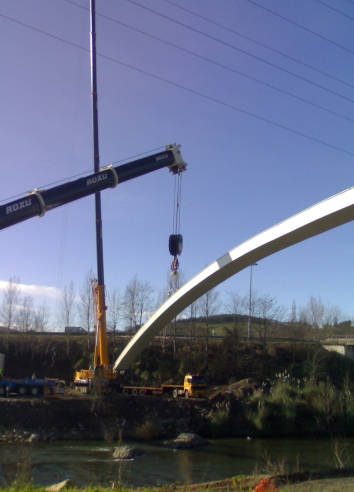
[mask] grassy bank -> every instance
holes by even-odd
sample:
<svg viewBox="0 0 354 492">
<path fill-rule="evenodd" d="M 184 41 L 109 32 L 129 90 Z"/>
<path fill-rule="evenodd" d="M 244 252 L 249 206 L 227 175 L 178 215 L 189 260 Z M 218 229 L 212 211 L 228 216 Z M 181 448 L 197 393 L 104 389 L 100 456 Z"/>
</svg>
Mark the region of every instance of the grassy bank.
<svg viewBox="0 0 354 492">
<path fill-rule="evenodd" d="M 238 476 L 220 481 L 200 484 L 180 486 L 170 486 L 155 488 L 124 488 L 118 483 L 113 483 L 106 487 L 95 485 L 81 487 L 69 486 L 60 490 L 69 490 L 73 492 L 108 492 L 114 490 L 128 492 L 169 492 L 173 490 L 184 492 L 204 492 L 208 491 L 219 492 L 311 492 L 352 492 L 354 489 L 354 470 L 350 470 L 339 472 L 329 472 L 321 477 L 307 473 L 302 476 L 294 475 L 260 476 Z M 47 492 L 48 488 L 35 486 L 27 483 L 15 483 L 6 487 L 0 488 L 4 492 Z"/>
</svg>

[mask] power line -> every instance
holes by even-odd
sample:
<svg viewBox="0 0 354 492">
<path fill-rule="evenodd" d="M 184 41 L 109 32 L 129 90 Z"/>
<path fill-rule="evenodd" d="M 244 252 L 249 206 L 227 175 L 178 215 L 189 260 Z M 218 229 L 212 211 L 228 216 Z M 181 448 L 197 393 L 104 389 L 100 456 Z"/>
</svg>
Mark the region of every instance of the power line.
<svg viewBox="0 0 354 492">
<path fill-rule="evenodd" d="M 271 62 L 267 61 L 262 58 L 252 54 L 233 45 L 205 33 L 176 20 L 172 19 L 171 18 L 142 5 L 139 4 L 133 0 L 126 0 L 126 1 L 144 9 L 184 27 L 215 41 L 231 48 L 266 64 L 306 82 L 311 84 L 337 96 L 349 101 L 353 103 L 354 100 L 342 95 L 310 80 L 298 75 Z"/>
<path fill-rule="evenodd" d="M 244 51 L 244 53 L 274 67 L 306 82 L 322 89 L 328 92 L 346 100 L 354 104 L 354 100 L 342 95 L 323 86 L 291 72 L 280 67 L 248 53 Z M 0 17 L 3 17 L 18 24 L 50 37 L 70 45 L 83 50 L 89 52 L 89 49 L 76 44 L 59 37 L 51 34 L 47 32 L 31 26 L 27 24 L 9 17 L 4 15 L 5 14 L 0 14 Z M 102 54 L 97 55 L 107 59 L 119 64 L 125 65 L 124 64 L 112 58 L 106 56 Z M 106 18 L 121 25 L 120 22 L 110 18 Z M 65 0 L 72 4 L 79 6 L 69 0 Z M 142 32 L 143 31 L 138 31 L 151 37 L 152 36 Z M 187 51 L 174 45 L 172 45 L 179 49 Z M 237 50 L 243 52 L 243 51 L 235 47 L 233 48 Z M 124 26 L 134 29 L 127 25 L 123 24 Z M 223 67 L 228 69 L 230 68 L 225 66 Z M 161 40 L 164 42 L 169 44 L 168 42 Z M 194 55 L 200 57 L 202 55 Z M 239 74 L 243 75 L 240 71 Z M 192 51 L 191 54 L 195 54 Z M 336 116 L 342 116 L 338 114 Z M 213 62 L 216 64 L 218 62 Z M 323 109 L 327 110 L 324 107 Z M 131 1 L 133 0 L 126 0 Z M 232 45 L 229 46 L 233 47 Z M 202 34 L 207 35 L 203 33 Z M 278 90 L 281 91 L 281 89 Z M 136 2 L 131 2 L 134 3 Z M 223 43 L 226 44 L 228 43 Z M 229 69 L 232 70 L 234 69 Z M 342 117 L 345 118 L 347 117 Z"/>
<path fill-rule="evenodd" d="M 307 28 L 271 10 L 259 4 L 252 0 L 245 0 L 248 2 L 274 15 L 288 22 L 305 31 L 310 33 L 315 36 L 327 42 L 348 52 L 354 55 L 354 51 L 350 50 L 350 49 L 343 46 Z M 130 1 L 132 0 L 128 0 L 126 1 Z"/>
<path fill-rule="evenodd" d="M 354 152 L 348 151 L 303 133 L 280 124 L 272 121 L 268 119 L 247 111 L 217 99 L 181 85 L 158 76 L 141 69 L 139 69 L 130 65 L 113 59 L 104 55 L 99 56 L 117 63 L 121 65 L 154 78 L 191 93 L 199 96 L 203 98 L 237 111 L 277 127 L 298 135 L 326 146 L 350 155 L 354 156 Z"/>
<path fill-rule="evenodd" d="M 350 87 L 354 88 L 354 85 L 340 79 L 328 73 L 314 67 L 293 57 L 273 48 L 263 43 L 257 41 L 232 29 L 231 29 L 226 26 L 194 12 L 179 5 L 175 3 L 170 0 L 162 0 L 172 5 L 197 17 L 207 21 L 232 33 L 269 50 L 306 67 L 316 72 L 326 76 L 336 81 L 346 85 Z M 69 0 L 65 0 L 75 5 L 77 5 Z"/>
<path fill-rule="evenodd" d="M 292 133 L 334 149 L 347 154 L 354 156 L 354 153 L 333 145 L 321 140 L 280 124 L 268 119 L 242 109 L 217 99 L 181 85 L 169 80 L 133 66 L 104 55 L 97 53 L 100 57 L 148 76 L 155 79 L 166 83 L 172 86 L 176 87 L 193 94 L 216 103 L 252 117 L 259 120 L 288 131 Z M 65 43 L 87 51 L 90 49 L 85 48 L 36 28 L 34 28 L 22 22 L 13 19 L 2 14 L 0 16 L 41 33 Z"/>
<path fill-rule="evenodd" d="M 354 17 L 349 16 L 351 15 L 346 14 L 339 10 L 329 5 L 321 0 L 314 0 L 321 4 L 334 11 L 354 21 Z"/>
<path fill-rule="evenodd" d="M 100 16 L 106 19 L 153 39 L 175 48 L 179 50 L 201 59 L 251 80 L 284 94 L 327 112 L 341 118 L 354 123 L 353 119 L 349 118 L 315 103 L 307 100 L 282 89 L 267 83 L 261 80 L 246 74 L 240 71 L 227 66 L 179 46 L 138 29 L 116 20 L 96 12 L 96 15 Z M 81 7 L 71 0 L 66 0 L 67 2 L 84 9 L 85 10 L 90 10 L 85 7 Z M 307 82 L 313 84 L 310 80 Z M 354 103 L 354 99 L 350 102 Z"/>
</svg>

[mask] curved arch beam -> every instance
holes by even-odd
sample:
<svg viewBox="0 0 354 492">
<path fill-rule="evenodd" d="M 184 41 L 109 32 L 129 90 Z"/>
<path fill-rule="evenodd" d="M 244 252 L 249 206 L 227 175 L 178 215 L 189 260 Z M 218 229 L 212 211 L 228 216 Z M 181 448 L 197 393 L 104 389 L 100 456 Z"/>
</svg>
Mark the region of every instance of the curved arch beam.
<svg viewBox="0 0 354 492">
<path fill-rule="evenodd" d="M 281 250 L 329 230 L 354 220 L 354 186 L 309 208 L 270 228 L 242 243 L 208 266 L 186 283 L 164 303 L 157 310 L 126 346 L 116 361 L 114 367 L 115 371 L 127 369 L 154 337 L 176 316 L 193 302 L 217 285 L 254 263 Z"/>
</svg>

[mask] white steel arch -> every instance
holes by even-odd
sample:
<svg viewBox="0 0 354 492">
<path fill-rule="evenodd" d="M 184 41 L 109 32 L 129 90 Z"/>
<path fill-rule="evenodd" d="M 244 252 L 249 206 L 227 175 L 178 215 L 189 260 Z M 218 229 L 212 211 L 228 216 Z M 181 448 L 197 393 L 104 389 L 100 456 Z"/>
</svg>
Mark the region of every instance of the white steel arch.
<svg viewBox="0 0 354 492">
<path fill-rule="evenodd" d="M 117 359 L 114 366 L 115 371 L 127 369 L 142 351 L 163 328 L 176 316 L 197 299 L 217 285 L 254 263 L 281 250 L 341 225 L 354 220 L 354 187 L 351 188 L 329 198 L 289 218 L 242 243 L 209 265 L 198 274 L 186 283 L 163 304 L 159 308 L 131 340 Z"/>
</svg>

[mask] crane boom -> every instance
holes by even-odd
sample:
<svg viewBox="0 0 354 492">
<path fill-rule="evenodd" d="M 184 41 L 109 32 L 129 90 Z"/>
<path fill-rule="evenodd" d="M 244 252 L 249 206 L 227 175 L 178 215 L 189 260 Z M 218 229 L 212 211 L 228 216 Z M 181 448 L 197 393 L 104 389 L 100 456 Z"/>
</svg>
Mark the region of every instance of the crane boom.
<svg viewBox="0 0 354 492">
<path fill-rule="evenodd" d="M 165 167 L 168 167 L 173 174 L 180 172 L 186 169 L 186 165 L 183 161 L 179 145 L 174 144 L 166 146 L 166 150 L 116 167 L 111 165 L 101 169 L 100 172 L 69 182 L 47 189 L 40 190 L 38 189 L 28 192 L 27 196 L 19 198 L 0 206 L 0 230 L 1 230 L 34 217 L 42 217 L 46 212 L 58 207 L 106 189 L 115 187 L 119 184 Z"/>
</svg>

